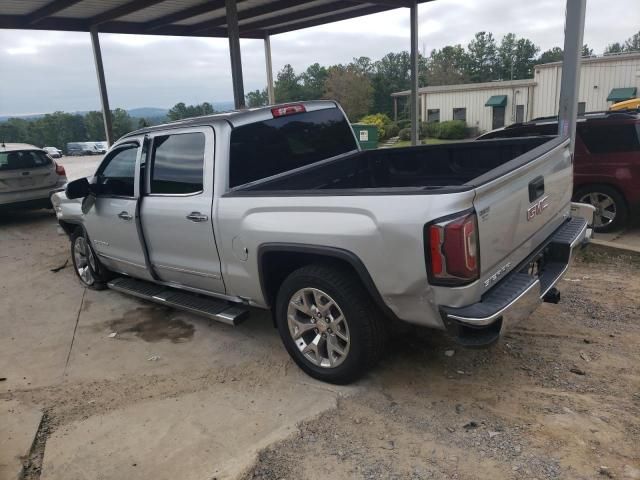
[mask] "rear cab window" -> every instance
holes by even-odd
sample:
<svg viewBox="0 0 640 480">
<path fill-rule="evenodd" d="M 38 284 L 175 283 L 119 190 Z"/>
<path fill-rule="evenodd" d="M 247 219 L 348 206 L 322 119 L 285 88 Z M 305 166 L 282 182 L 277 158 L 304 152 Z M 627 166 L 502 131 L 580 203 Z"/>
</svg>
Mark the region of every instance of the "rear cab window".
<svg viewBox="0 0 640 480">
<path fill-rule="evenodd" d="M 37 150 L 24 150 L 20 151 L 0 152 L 0 171 L 16 170 L 20 170 L 44 167 L 50 166 L 52 162 L 45 152 Z"/>
<path fill-rule="evenodd" d="M 339 108 L 329 108 L 284 116 L 237 127 L 231 132 L 229 188 L 234 187 L 270 177 L 353 151 L 358 148 L 349 123 Z"/>
</svg>

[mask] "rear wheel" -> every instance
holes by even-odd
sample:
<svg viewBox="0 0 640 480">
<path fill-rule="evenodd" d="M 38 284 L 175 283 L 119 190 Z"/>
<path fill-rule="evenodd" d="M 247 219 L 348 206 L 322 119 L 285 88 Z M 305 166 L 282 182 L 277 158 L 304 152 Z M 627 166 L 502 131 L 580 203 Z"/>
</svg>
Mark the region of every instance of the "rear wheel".
<svg viewBox="0 0 640 480">
<path fill-rule="evenodd" d="M 625 201 L 623 197 L 618 191 L 611 187 L 604 185 L 593 185 L 579 189 L 575 197 L 578 202 L 585 203 L 593 205 L 596 209 L 593 226 L 594 230 L 598 232 L 608 232 L 616 230 L 624 226 L 627 220 L 628 214 L 628 209 Z"/>
<path fill-rule="evenodd" d="M 276 304 L 276 320 L 280 335 L 287 350 L 299 367 L 312 377 L 331 383 L 342 384 L 350 383 L 362 375 L 378 361 L 383 354 L 386 337 L 383 316 L 355 275 L 347 269 L 316 265 L 299 268 L 287 277 L 280 288 Z"/>
<path fill-rule="evenodd" d="M 108 281 L 109 273 L 99 262 L 89 244 L 84 232 L 81 228 L 77 228 L 74 232 L 71 239 L 71 253 L 72 261 L 76 274 L 80 281 L 85 287 L 97 290 L 101 290 L 106 288 L 106 282 Z"/>
</svg>

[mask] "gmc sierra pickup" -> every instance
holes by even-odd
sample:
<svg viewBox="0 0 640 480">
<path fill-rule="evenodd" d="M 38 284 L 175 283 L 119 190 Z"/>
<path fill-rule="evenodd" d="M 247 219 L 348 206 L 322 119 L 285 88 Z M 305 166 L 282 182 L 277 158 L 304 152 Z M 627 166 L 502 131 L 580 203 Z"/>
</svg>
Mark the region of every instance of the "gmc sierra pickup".
<svg viewBox="0 0 640 480">
<path fill-rule="evenodd" d="M 490 345 L 513 323 L 526 318 L 543 301 L 559 301 L 555 286 L 566 270 L 574 248 L 588 241 L 591 207 L 572 206 L 572 160 L 569 138 L 534 137 L 367 151 L 360 151 L 349 123 L 339 105 L 331 101 L 314 101 L 212 115 L 143 129 L 122 137 L 108 152 L 93 177 L 73 181 L 52 197 L 59 223 L 70 238 L 73 263 L 80 281 L 88 288 L 110 288 L 233 324 L 245 317 L 249 306 L 271 310 L 282 341 L 295 362 L 309 375 L 331 383 L 351 382 L 374 364 L 383 353 L 388 328 L 398 320 L 449 331 L 463 346 Z"/>
</svg>

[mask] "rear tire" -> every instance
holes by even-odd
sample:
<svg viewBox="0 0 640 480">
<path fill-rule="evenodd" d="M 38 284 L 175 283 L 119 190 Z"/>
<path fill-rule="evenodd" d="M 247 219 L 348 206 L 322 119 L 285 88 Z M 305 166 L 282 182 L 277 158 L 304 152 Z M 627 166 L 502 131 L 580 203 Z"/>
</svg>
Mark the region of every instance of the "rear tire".
<svg viewBox="0 0 640 480">
<path fill-rule="evenodd" d="M 98 260 L 82 228 L 78 227 L 74 231 L 71 237 L 71 257 L 75 273 L 83 286 L 95 290 L 102 290 L 108 287 L 106 284 L 112 275 Z"/>
<path fill-rule="evenodd" d="M 358 279 L 349 269 L 319 265 L 311 265 L 300 268 L 289 275 L 280 287 L 276 303 L 276 323 L 285 348 L 298 366 L 310 376 L 323 381 L 336 384 L 346 384 L 354 381 L 374 366 L 383 355 L 387 338 L 384 317 Z"/>
<path fill-rule="evenodd" d="M 623 196 L 615 189 L 606 185 L 590 185 L 585 187 L 580 188 L 574 197 L 576 201 L 593 205 L 596 209 L 593 227 L 595 231 L 604 233 L 617 230 L 625 226 L 628 218 L 629 213 L 627 205 Z"/>
</svg>

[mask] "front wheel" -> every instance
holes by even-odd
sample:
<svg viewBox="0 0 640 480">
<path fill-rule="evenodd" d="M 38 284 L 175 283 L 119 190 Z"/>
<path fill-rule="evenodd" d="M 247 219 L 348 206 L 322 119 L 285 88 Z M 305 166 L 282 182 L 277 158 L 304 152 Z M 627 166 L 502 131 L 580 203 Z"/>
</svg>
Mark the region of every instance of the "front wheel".
<svg viewBox="0 0 640 480">
<path fill-rule="evenodd" d="M 276 320 L 280 335 L 288 352 L 301 369 L 314 378 L 331 383 L 340 384 L 350 383 L 362 375 L 378 361 L 383 354 L 386 337 L 384 319 L 357 277 L 347 269 L 317 265 L 311 265 L 296 270 L 286 278 L 279 291 L 276 304 Z"/>
<path fill-rule="evenodd" d="M 105 268 L 100 264 L 91 248 L 83 230 L 79 228 L 74 231 L 71 240 L 71 254 L 73 266 L 77 276 L 83 286 L 96 290 L 101 290 L 106 288 L 107 272 Z"/>
</svg>

